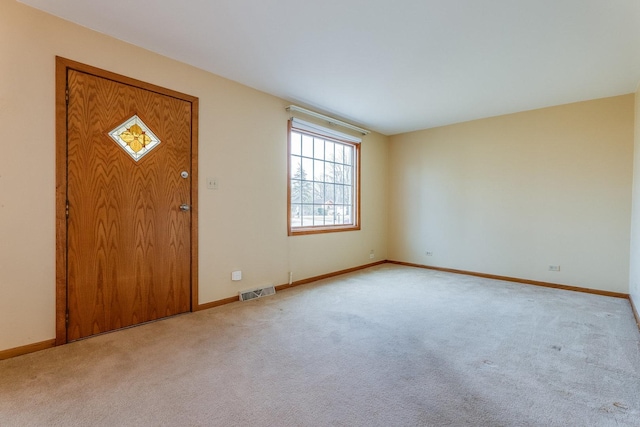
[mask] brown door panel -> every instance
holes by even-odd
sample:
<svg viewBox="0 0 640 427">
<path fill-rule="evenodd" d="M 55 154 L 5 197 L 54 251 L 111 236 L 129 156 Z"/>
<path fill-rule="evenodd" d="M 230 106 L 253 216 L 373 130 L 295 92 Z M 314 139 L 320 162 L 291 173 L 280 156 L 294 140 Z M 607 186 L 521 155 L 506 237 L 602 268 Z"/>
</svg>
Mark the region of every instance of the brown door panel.
<svg viewBox="0 0 640 427">
<path fill-rule="evenodd" d="M 176 98 L 75 70 L 68 70 L 69 100 L 67 110 L 67 193 L 69 205 L 67 227 L 67 302 L 68 316 L 67 339 L 72 340 L 188 311 L 191 307 L 191 212 L 179 210 L 180 204 L 190 204 L 191 177 L 184 178 L 180 175 L 183 170 L 191 175 L 191 103 Z M 159 144 L 136 162 L 108 133 L 134 115 L 138 116 L 160 140 Z"/>
</svg>

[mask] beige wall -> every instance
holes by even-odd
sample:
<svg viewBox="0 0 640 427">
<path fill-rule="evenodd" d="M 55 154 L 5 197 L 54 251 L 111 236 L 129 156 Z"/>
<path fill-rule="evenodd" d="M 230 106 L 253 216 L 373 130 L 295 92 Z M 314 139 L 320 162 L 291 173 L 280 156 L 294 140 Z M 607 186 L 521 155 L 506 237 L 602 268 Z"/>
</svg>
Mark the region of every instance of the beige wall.
<svg viewBox="0 0 640 427">
<path fill-rule="evenodd" d="M 640 83 L 635 94 L 635 124 L 634 147 L 634 162 L 632 212 L 631 243 L 629 292 L 636 306 L 640 311 Z"/>
<path fill-rule="evenodd" d="M 390 145 L 390 198 L 389 259 L 626 293 L 628 285 L 633 144 L 633 94 L 519 113 L 393 136 Z M 561 272 L 547 271 L 550 264 L 561 265 Z M 424 251 L 432 251 L 434 256 L 426 256 Z"/>
<path fill-rule="evenodd" d="M 55 238 L 54 215 L 55 176 L 54 57 L 58 55 L 199 97 L 200 105 L 199 186 L 200 304 L 236 295 L 238 291 L 260 285 L 287 283 L 290 270 L 296 280 L 385 259 L 387 243 L 387 137 L 375 134 L 363 137 L 362 160 L 362 231 L 316 236 L 286 237 L 286 120 L 285 101 L 97 33 L 29 8 L 12 0 L 0 0 L 0 179 L 0 350 L 52 339 L 55 335 Z M 219 190 L 206 190 L 206 176 L 217 177 Z M 242 282 L 230 282 L 230 272 L 236 269 L 244 271 Z M 375 249 L 376 259 L 369 260 L 370 249 Z"/>
</svg>

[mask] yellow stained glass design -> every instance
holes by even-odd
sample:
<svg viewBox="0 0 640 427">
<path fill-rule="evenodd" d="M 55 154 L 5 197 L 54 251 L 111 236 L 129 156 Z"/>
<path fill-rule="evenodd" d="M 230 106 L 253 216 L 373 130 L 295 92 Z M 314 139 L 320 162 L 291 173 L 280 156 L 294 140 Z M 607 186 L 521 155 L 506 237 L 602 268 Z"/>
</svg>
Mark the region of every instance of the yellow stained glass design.
<svg viewBox="0 0 640 427">
<path fill-rule="evenodd" d="M 136 153 L 140 152 L 147 144 L 151 142 L 151 138 L 145 133 L 139 125 L 135 124 L 120 134 L 120 138 L 126 142 L 132 150 Z"/>
<path fill-rule="evenodd" d="M 154 148 L 160 144 L 160 141 L 155 135 L 144 123 L 137 115 L 135 115 L 117 127 L 109 133 L 110 137 L 136 161 L 137 161 Z"/>
</svg>

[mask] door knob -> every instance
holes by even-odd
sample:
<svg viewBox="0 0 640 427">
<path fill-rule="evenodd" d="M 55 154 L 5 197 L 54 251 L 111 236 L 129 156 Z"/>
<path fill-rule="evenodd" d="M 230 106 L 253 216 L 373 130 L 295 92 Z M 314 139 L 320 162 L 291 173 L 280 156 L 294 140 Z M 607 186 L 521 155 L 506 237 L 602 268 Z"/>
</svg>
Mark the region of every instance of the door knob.
<svg viewBox="0 0 640 427">
<path fill-rule="evenodd" d="M 189 211 L 190 209 L 190 205 L 186 204 L 181 204 L 179 208 L 180 208 L 181 211 Z"/>
</svg>

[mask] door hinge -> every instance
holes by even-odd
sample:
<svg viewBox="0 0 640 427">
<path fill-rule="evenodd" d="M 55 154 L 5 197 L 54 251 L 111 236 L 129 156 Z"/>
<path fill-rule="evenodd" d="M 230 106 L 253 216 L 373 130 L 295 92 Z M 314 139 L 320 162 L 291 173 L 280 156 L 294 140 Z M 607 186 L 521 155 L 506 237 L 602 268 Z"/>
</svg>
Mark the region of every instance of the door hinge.
<svg viewBox="0 0 640 427">
<path fill-rule="evenodd" d="M 65 99 L 67 106 L 69 103 L 69 88 L 67 87 L 65 91 Z"/>
<path fill-rule="evenodd" d="M 66 311 L 65 320 L 66 325 L 68 328 L 69 322 L 69 312 L 68 310 Z"/>
<path fill-rule="evenodd" d="M 69 201 L 66 201 L 66 207 L 65 212 L 67 219 L 69 216 Z"/>
</svg>

